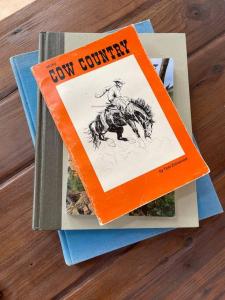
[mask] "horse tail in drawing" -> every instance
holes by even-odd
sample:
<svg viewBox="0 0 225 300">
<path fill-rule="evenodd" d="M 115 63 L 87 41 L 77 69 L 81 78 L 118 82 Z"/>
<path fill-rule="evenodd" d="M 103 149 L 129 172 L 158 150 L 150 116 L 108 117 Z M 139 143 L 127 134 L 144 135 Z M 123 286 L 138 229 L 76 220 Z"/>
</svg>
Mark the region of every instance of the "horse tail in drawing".
<svg viewBox="0 0 225 300">
<path fill-rule="evenodd" d="M 98 148 L 100 144 L 99 134 L 97 133 L 96 126 L 96 121 L 92 121 L 89 125 L 89 133 L 90 139 L 93 144 L 95 148 Z"/>
</svg>

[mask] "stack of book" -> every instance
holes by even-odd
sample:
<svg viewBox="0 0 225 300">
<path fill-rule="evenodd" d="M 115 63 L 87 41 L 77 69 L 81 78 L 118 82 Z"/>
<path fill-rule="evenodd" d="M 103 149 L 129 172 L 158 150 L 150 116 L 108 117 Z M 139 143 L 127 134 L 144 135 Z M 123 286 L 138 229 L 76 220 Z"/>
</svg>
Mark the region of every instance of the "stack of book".
<svg viewBox="0 0 225 300">
<path fill-rule="evenodd" d="M 33 230 L 58 230 L 65 261 L 69 266 L 102 254 L 166 232 L 175 228 L 199 227 L 199 220 L 221 213 L 222 209 L 209 176 L 209 170 L 192 138 L 192 132 L 185 33 L 153 33 L 152 23 L 148 20 L 108 33 L 65 33 L 41 32 L 39 39 L 39 50 L 11 57 L 11 63 L 18 87 L 33 142 L 36 148 L 33 217 Z"/>
</svg>

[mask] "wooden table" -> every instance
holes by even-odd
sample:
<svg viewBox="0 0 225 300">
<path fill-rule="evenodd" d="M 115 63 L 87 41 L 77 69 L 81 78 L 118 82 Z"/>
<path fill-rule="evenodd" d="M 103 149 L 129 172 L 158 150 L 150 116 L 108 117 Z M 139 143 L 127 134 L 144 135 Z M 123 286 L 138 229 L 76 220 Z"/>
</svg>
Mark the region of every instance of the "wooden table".
<svg viewBox="0 0 225 300">
<path fill-rule="evenodd" d="M 211 169 L 211 176 L 221 200 L 225 204 L 225 34 L 225 2 L 221 0 L 169 0 L 158 1 L 154 0 L 116 0 L 84 1 L 80 0 L 54 1 L 38 0 L 0 23 L 0 140 L 0 278 L 0 298 L 13 299 L 156 299 L 225 299 L 225 220 L 224 215 L 217 216 L 202 222 L 199 229 L 180 229 L 99 257 L 72 267 L 67 267 L 64 262 L 58 237 L 56 232 L 32 232 L 31 226 L 34 162 L 34 151 L 16 85 L 9 63 L 9 56 L 38 48 L 38 31 L 60 31 L 101 32 L 145 19 L 150 18 L 157 32 L 186 32 L 187 38 L 191 100 L 194 133 L 202 153 Z"/>
</svg>

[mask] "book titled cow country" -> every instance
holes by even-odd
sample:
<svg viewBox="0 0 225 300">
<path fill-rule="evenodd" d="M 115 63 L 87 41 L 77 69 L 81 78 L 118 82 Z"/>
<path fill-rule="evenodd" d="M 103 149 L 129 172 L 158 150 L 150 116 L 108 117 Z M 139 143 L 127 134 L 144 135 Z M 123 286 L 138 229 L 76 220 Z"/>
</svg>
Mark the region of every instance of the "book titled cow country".
<svg viewBox="0 0 225 300">
<path fill-rule="evenodd" d="M 70 154 L 76 169 L 83 183 L 94 209 L 100 225 L 105 224 L 175 189 L 208 173 L 209 169 L 191 140 L 168 94 L 142 46 L 134 27 L 131 25 L 85 46 L 33 66 L 32 71 L 59 132 Z"/>
</svg>

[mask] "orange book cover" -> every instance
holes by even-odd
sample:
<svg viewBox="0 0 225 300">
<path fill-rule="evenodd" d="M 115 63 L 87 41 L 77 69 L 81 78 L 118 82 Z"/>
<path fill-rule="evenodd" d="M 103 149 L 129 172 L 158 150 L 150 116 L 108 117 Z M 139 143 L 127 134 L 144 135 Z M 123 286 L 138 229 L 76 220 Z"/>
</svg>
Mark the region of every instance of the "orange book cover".
<svg viewBox="0 0 225 300">
<path fill-rule="evenodd" d="M 208 167 L 194 145 L 181 120 L 168 94 L 142 46 L 134 27 L 131 25 L 83 47 L 56 57 L 34 66 L 32 70 L 50 112 L 80 176 L 91 201 L 100 224 L 105 224 L 167 193 L 208 173 Z"/>
</svg>

